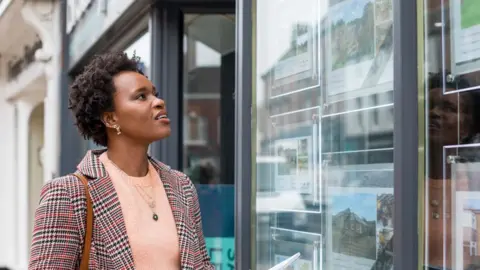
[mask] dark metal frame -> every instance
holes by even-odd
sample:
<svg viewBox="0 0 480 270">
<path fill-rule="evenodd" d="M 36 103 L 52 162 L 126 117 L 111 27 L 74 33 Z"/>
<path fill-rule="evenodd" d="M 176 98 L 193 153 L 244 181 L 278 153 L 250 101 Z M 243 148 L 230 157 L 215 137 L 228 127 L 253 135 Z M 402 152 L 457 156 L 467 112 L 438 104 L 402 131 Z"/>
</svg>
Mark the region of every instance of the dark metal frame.
<svg viewBox="0 0 480 270">
<path fill-rule="evenodd" d="M 152 39 L 152 70 L 151 79 L 160 95 L 166 104 L 173 104 L 167 108 L 169 117 L 171 121 L 172 134 L 176 134 L 176 136 L 171 136 L 167 139 L 155 143 L 151 145 L 151 151 L 152 155 L 173 168 L 181 170 L 182 162 L 183 140 L 182 141 L 183 127 L 183 103 L 182 96 L 183 96 L 181 75 L 183 66 L 182 47 L 183 42 L 180 30 L 183 29 L 183 19 L 179 9 L 175 5 L 156 3 L 151 10 L 151 18 L 150 23 Z"/>
<path fill-rule="evenodd" d="M 394 197 L 395 203 L 394 214 L 394 269 L 417 269 L 419 260 L 418 232 L 418 187 L 419 147 L 418 138 L 419 134 L 418 119 L 419 115 L 418 100 L 418 91 L 417 46 L 417 0 L 394 0 L 393 12 L 394 18 L 394 112 Z"/>
<path fill-rule="evenodd" d="M 252 269 L 252 253 L 254 253 L 254 247 L 251 240 L 255 238 L 253 227 L 255 219 L 252 209 L 254 202 L 252 199 L 252 160 L 252 128 L 251 124 L 252 116 L 252 95 L 253 83 L 252 70 L 253 66 L 252 47 L 253 41 L 252 4 L 252 0 L 237 0 L 236 9 L 236 49 L 237 53 L 236 58 L 235 117 L 235 187 L 236 194 L 235 203 L 235 269 Z"/>
<path fill-rule="evenodd" d="M 59 83 L 61 91 L 60 95 L 62 101 L 60 105 L 60 122 L 61 128 L 60 145 L 61 149 L 60 154 L 59 175 L 63 175 L 74 172 L 77 164 L 81 157 L 83 148 L 81 143 L 71 143 L 74 142 L 81 142 L 83 141 L 76 129 L 72 115 L 68 108 L 68 101 L 70 80 L 68 75 L 69 67 L 69 37 L 66 33 L 67 9 L 66 1 L 60 1 L 60 30 L 62 34 L 61 37 L 61 66 L 62 68 Z"/>
</svg>

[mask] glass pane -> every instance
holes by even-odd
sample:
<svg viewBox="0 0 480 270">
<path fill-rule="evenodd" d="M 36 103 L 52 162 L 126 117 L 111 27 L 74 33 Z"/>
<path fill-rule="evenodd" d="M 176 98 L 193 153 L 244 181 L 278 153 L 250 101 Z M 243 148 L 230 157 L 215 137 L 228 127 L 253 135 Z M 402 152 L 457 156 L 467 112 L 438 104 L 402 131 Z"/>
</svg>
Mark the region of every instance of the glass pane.
<svg viewBox="0 0 480 270">
<path fill-rule="evenodd" d="M 393 269 L 393 263 L 393 87 L 392 0 L 332 0 L 328 1 L 308 0 L 257 0 L 255 4 L 256 11 L 255 68 L 256 72 L 255 103 L 256 173 L 256 219 L 255 263 L 256 269 L 267 269 L 295 254 L 301 254 L 288 269 L 360 269 Z"/>
<path fill-rule="evenodd" d="M 480 1 L 471 0 L 455 1 L 444 1 L 426 0 L 425 37 L 426 68 L 425 72 L 426 128 L 426 159 L 425 192 L 422 197 L 425 208 L 423 221 L 424 227 L 424 263 L 433 269 L 479 269 L 480 265 L 479 241 L 480 229 L 477 222 L 480 211 L 480 154 L 480 125 L 477 120 L 480 115 L 480 71 Z"/>
<path fill-rule="evenodd" d="M 141 36 L 129 45 L 124 51 L 127 55 L 131 57 L 134 55 L 138 56 L 140 59 L 140 65 L 139 67 L 146 76 L 150 76 L 151 64 L 151 37 L 150 32 L 147 32 Z"/>
<path fill-rule="evenodd" d="M 183 106 L 184 110 L 183 119 L 184 172 L 189 176 L 196 186 L 198 193 L 202 215 L 203 229 L 207 247 L 212 263 L 219 269 L 234 269 L 234 197 L 233 150 L 234 146 L 232 136 L 234 129 L 233 115 L 234 111 L 234 99 L 233 101 L 235 70 L 235 19 L 233 15 L 227 14 L 185 14 L 183 45 L 184 58 L 183 83 Z M 220 140 L 227 135 L 228 140 Z"/>
</svg>

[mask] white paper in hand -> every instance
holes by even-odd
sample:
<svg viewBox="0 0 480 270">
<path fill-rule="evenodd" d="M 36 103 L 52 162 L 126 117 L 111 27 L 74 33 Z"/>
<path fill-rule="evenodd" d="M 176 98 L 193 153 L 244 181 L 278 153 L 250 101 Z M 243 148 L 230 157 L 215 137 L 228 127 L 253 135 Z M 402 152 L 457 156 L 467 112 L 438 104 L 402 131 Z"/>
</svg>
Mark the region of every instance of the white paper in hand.
<svg viewBox="0 0 480 270">
<path fill-rule="evenodd" d="M 300 257 L 300 253 L 297 253 L 283 261 L 268 270 L 283 270 L 285 269 L 293 263 Z"/>
</svg>

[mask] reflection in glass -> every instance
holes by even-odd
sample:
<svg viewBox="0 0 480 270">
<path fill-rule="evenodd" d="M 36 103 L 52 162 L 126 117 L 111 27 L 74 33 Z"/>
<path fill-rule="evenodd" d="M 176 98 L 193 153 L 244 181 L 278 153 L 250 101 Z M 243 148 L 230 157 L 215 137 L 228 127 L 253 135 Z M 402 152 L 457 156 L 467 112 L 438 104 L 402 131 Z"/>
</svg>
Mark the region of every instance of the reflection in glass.
<svg viewBox="0 0 480 270">
<path fill-rule="evenodd" d="M 233 100 L 235 71 L 235 19 L 233 15 L 227 14 L 185 14 L 184 21 L 183 110 L 183 140 L 184 152 L 183 169 L 196 186 L 202 214 L 203 229 L 207 250 L 216 269 L 233 269 L 235 257 L 234 246 L 234 210 L 233 139 L 234 126 L 233 122 L 234 104 Z"/>
<path fill-rule="evenodd" d="M 255 58 L 256 82 L 255 92 L 256 184 L 256 269 L 267 269 L 300 251 L 301 256 L 291 269 L 392 269 L 393 263 L 393 94 L 392 0 L 341 0 L 319 1 L 266 0 L 256 2 Z"/>
<path fill-rule="evenodd" d="M 131 57 L 134 55 L 138 56 L 140 59 L 140 69 L 147 77 L 150 76 L 151 60 L 151 37 L 150 32 L 147 32 L 141 36 L 127 47 L 124 52 Z"/>
<path fill-rule="evenodd" d="M 478 172 L 479 168 L 480 126 L 477 121 L 480 115 L 480 101 L 479 92 L 480 78 L 479 45 L 476 41 L 480 36 L 480 23 L 478 15 L 480 2 L 471 0 L 459 1 L 440 1 L 426 0 L 427 16 L 425 28 L 428 34 L 425 41 L 426 65 L 425 91 L 427 112 L 426 121 L 427 139 L 425 189 L 423 197 L 425 208 L 423 221 L 424 227 L 424 262 L 428 267 L 442 269 L 480 269 L 480 255 L 478 251 L 478 238 L 480 234 L 477 220 L 480 207 L 480 184 Z"/>
</svg>

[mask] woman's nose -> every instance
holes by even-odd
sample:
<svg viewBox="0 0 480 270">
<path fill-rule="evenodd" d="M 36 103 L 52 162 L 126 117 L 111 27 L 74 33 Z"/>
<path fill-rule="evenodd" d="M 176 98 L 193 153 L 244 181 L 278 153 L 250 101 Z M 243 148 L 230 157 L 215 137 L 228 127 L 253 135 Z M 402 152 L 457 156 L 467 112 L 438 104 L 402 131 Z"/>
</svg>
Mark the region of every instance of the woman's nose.
<svg viewBox="0 0 480 270">
<path fill-rule="evenodd" d="M 155 108 L 164 109 L 165 107 L 165 103 L 163 99 L 156 97 L 154 102 L 154 106 Z"/>
<path fill-rule="evenodd" d="M 440 117 L 442 112 L 442 109 L 438 106 L 434 106 L 430 109 L 429 113 L 430 117 Z"/>
</svg>

